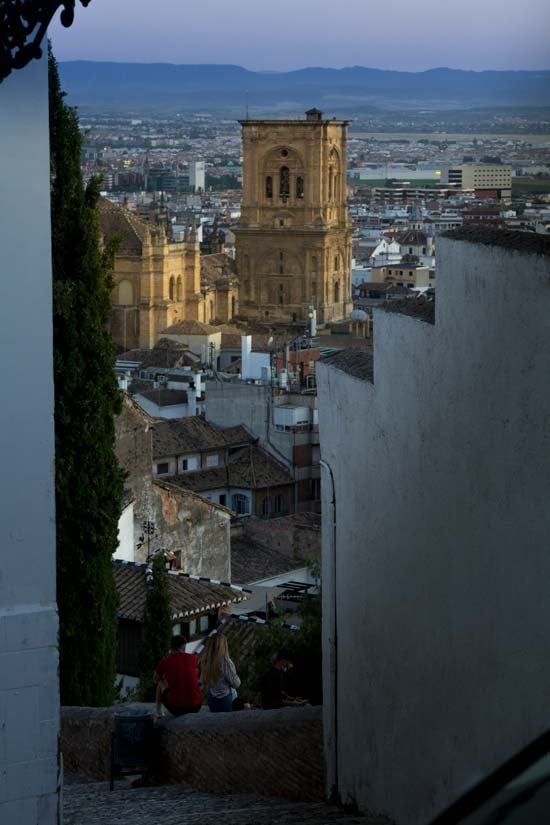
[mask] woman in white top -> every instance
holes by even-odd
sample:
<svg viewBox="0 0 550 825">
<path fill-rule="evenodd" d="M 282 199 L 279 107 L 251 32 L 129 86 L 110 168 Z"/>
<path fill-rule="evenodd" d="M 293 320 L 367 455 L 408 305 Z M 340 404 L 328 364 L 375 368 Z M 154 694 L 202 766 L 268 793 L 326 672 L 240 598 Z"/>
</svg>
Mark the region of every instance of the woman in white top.
<svg viewBox="0 0 550 825">
<path fill-rule="evenodd" d="M 228 646 L 226 637 L 218 633 L 214 633 L 208 640 L 201 658 L 201 681 L 208 689 L 208 706 L 212 712 L 226 712 L 232 710 L 233 701 L 236 696 L 236 689 L 240 686 L 241 682 L 236 672 L 235 666 L 229 656 Z"/>
</svg>

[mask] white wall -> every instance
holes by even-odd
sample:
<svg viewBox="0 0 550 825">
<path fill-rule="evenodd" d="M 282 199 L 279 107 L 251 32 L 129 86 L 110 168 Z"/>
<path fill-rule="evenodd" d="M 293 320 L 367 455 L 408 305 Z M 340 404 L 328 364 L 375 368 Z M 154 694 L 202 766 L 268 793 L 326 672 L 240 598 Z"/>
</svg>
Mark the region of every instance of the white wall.
<svg viewBox="0 0 550 825">
<path fill-rule="evenodd" d="M 146 398 L 140 394 L 136 394 L 134 399 L 146 413 L 154 417 L 166 419 L 172 419 L 186 417 L 196 412 L 196 405 L 193 405 L 193 413 L 190 412 L 189 405 L 185 403 L 174 405 L 161 406 Z"/>
<path fill-rule="evenodd" d="M 548 653 L 550 555 L 547 548 L 550 531 L 550 268 L 548 258 L 441 238 L 438 248 L 438 300 L 435 326 L 392 313 L 376 311 L 374 385 L 322 363 L 317 368 L 322 456 L 333 468 L 336 485 L 336 577 L 338 637 L 338 701 L 336 705 L 339 785 L 344 801 L 356 800 L 360 807 L 392 816 L 401 825 L 423 823 L 548 727 L 550 664 Z M 323 592 L 325 615 L 324 640 L 333 640 L 333 565 L 331 487 L 327 473 L 323 478 Z M 325 644 L 325 720 L 329 786 L 334 780 L 334 691 L 330 673 L 331 647 Z"/>
<path fill-rule="evenodd" d="M 116 551 L 113 555 L 113 559 L 135 562 L 134 516 L 134 503 L 132 500 L 123 511 L 119 519 L 118 526 L 118 546 Z"/>
<path fill-rule="evenodd" d="M 57 738 L 59 717 L 57 635 L 57 617 L 55 601 L 55 544 L 51 284 L 51 269 L 47 84 L 47 65 L 44 59 L 10 75 L 0 86 L 0 244 L 0 347 L 2 354 L 3 402 L 0 406 L 2 518 L 0 585 L 0 822 L 21 825 L 54 825 L 57 821 Z M 22 381 L 21 376 L 33 374 L 33 381 Z"/>
<path fill-rule="evenodd" d="M 300 407 L 287 404 L 289 405 L 284 405 L 274 406 L 273 411 L 273 422 L 276 427 L 290 427 L 312 423 L 312 417 L 311 410 L 307 407 Z"/>
<path fill-rule="evenodd" d="M 270 357 L 269 353 L 263 353 L 252 352 L 252 336 L 242 336 L 241 359 L 242 357 L 241 372 L 242 380 L 259 380 L 269 378 L 270 364 Z"/>
</svg>

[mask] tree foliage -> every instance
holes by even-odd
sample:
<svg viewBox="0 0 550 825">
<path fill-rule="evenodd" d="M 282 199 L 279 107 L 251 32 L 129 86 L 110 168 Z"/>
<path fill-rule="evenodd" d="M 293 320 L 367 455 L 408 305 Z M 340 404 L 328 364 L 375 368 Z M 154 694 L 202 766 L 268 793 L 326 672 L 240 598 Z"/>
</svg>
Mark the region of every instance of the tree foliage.
<svg viewBox="0 0 550 825">
<path fill-rule="evenodd" d="M 60 623 L 59 647 L 61 700 L 64 704 L 101 706 L 113 701 L 116 654 L 116 595 L 111 558 L 117 546 L 124 476 L 116 460 L 114 419 L 121 405 L 113 370 L 114 348 L 107 326 L 112 285 L 113 248 L 102 249 L 98 214 L 99 180 L 93 179 L 85 189 L 79 167 L 82 143 L 76 111 L 64 103 L 56 62 L 49 48 L 49 70 L 51 187 L 56 466 L 57 588 Z"/>
<path fill-rule="evenodd" d="M 140 701 L 154 701 L 155 695 L 155 686 L 153 680 L 153 672 L 159 660 L 168 653 L 172 634 L 172 626 L 171 613 L 164 553 L 159 553 L 154 558 L 152 568 L 152 579 L 148 590 L 143 623 L 143 634 L 140 653 Z"/>
<path fill-rule="evenodd" d="M 288 693 L 308 699 L 311 704 L 322 704 L 322 674 L 321 593 L 304 597 L 297 620 L 300 630 L 293 631 L 283 625 L 283 616 L 278 616 L 271 620 L 269 624 L 258 629 L 257 638 L 251 653 L 242 651 L 233 642 L 230 654 L 235 662 L 241 682 L 239 694 L 244 700 L 260 703 L 261 678 L 272 667 L 276 653 L 282 648 L 290 649 L 295 656 L 295 669 L 287 676 Z"/>
</svg>

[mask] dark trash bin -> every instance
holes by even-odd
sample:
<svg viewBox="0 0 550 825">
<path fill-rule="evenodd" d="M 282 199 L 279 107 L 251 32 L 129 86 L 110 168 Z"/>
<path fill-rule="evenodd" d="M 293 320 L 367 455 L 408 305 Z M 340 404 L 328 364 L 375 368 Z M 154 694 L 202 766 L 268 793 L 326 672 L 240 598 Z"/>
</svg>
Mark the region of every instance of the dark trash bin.
<svg viewBox="0 0 550 825">
<path fill-rule="evenodd" d="M 111 756 L 110 787 L 113 791 L 114 783 L 114 777 L 126 774 L 149 773 L 152 764 L 154 749 L 154 721 L 151 712 L 145 709 L 128 708 L 115 713 L 114 728 L 111 737 Z"/>
</svg>

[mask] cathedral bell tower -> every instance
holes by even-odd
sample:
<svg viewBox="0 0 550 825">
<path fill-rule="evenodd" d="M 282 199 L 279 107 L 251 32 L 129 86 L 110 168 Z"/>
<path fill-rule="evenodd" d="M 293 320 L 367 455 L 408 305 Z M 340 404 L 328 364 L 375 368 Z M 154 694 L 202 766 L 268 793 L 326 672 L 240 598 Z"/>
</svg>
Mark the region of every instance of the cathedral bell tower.
<svg viewBox="0 0 550 825">
<path fill-rule="evenodd" d="M 285 322 L 305 321 L 310 304 L 316 308 L 319 322 L 344 319 L 351 311 L 351 231 L 347 208 L 346 175 L 346 142 L 348 121 L 326 120 L 318 109 L 310 109 L 303 120 L 240 120 L 243 132 L 243 196 L 240 222 L 236 230 L 236 261 L 240 284 L 240 314 L 251 319 Z"/>
</svg>

